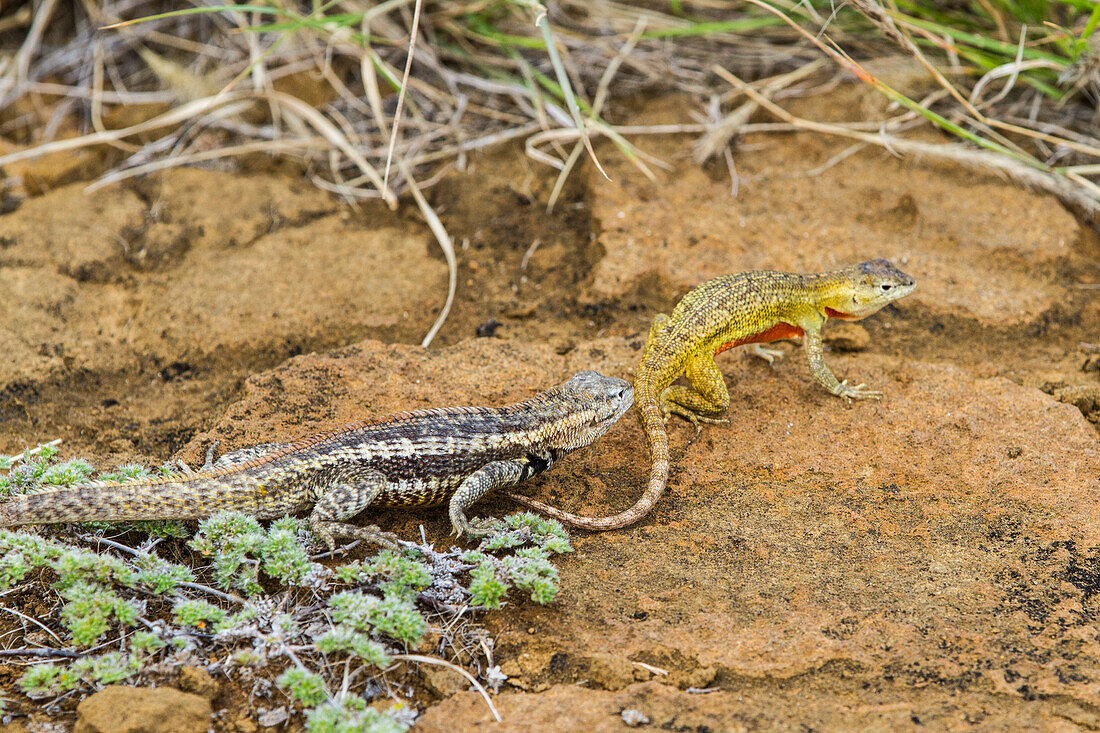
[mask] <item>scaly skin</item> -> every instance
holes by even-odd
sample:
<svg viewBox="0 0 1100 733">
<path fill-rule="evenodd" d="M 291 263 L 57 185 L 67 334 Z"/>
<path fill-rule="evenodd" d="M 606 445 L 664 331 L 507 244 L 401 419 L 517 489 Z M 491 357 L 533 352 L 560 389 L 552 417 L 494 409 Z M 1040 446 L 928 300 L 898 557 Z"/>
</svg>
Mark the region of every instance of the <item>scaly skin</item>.
<svg viewBox="0 0 1100 733">
<path fill-rule="evenodd" d="M 450 408 L 412 411 L 371 423 L 355 423 L 296 443 L 262 445 L 229 453 L 197 473 L 116 483 L 99 482 L 17 496 L 0 506 L 0 527 L 47 523 L 202 518 L 221 510 L 235 510 L 266 519 L 309 510 L 310 527 L 333 549 L 336 536 L 361 538 L 390 545 L 397 538 L 374 527 L 363 528 L 344 522 L 371 506 L 426 506 L 449 503 L 449 516 L 456 533 L 479 537 L 489 531 L 467 520 L 465 511 L 489 491 L 515 485 L 547 469 L 562 455 L 595 442 L 633 403 L 633 389 L 626 381 L 587 371 L 524 402 L 499 408 Z"/>
<path fill-rule="evenodd" d="M 511 498 L 573 527 L 603 531 L 630 525 L 647 515 L 666 488 L 669 469 L 669 451 L 665 422 L 672 413 L 690 420 L 699 432 L 700 423 L 727 422 L 710 417 L 728 408 L 731 399 L 714 356 L 732 347 L 754 343 L 757 354 L 770 361 L 780 352 L 759 348 L 760 343 L 802 335 L 811 373 L 828 392 L 846 400 L 880 398 L 882 393 L 837 379 L 824 363 L 821 331 L 828 318 L 858 320 L 873 314 L 891 302 L 909 294 L 915 287 L 914 280 L 883 258 L 826 273 L 807 275 L 763 271 L 734 274 L 713 279 L 689 292 L 668 316 L 659 313 L 652 325 L 635 379 L 636 403 L 652 459 L 650 477 L 645 491 L 633 507 L 613 516 L 598 518 L 574 515 L 527 497 L 508 493 Z M 683 375 L 691 386 L 671 384 Z"/>
</svg>

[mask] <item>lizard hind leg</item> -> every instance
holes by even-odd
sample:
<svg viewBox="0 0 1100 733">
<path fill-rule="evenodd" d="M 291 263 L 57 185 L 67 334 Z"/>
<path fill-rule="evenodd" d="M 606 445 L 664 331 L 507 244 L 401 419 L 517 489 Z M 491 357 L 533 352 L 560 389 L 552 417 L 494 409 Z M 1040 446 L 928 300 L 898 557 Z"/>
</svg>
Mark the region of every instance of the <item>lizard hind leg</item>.
<svg viewBox="0 0 1100 733">
<path fill-rule="evenodd" d="M 644 349 L 647 351 L 657 340 L 661 333 L 666 327 L 670 320 L 669 316 L 663 313 L 660 313 L 656 315 L 648 333 Z"/>
<path fill-rule="evenodd" d="M 660 398 L 661 409 L 666 418 L 673 413 L 688 420 L 695 426 L 695 437 L 700 433 L 702 423 L 715 424 L 728 423 L 727 419 L 709 416 L 729 408 L 730 400 L 729 393 L 721 373 L 710 354 L 696 356 L 689 361 L 684 374 L 691 386 L 674 385 L 665 389 Z"/>
<path fill-rule="evenodd" d="M 331 552 L 335 552 L 335 538 L 348 537 L 368 541 L 394 549 L 399 549 L 399 538 L 394 534 L 381 531 L 378 526 L 362 527 L 344 522 L 363 511 L 381 494 L 387 482 L 382 473 L 372 472 L 352 483 L 341 483 L 328 486 L 321 491 L 308 518 L 311 530 L 323 541 Z"/>
</svg>

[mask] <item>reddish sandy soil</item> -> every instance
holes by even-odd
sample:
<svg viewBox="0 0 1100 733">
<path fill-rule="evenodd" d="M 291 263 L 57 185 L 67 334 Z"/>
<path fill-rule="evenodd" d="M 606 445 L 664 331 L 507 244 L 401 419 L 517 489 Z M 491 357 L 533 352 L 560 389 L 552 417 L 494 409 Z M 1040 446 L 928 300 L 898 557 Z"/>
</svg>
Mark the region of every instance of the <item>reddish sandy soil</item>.
<svg viewBox="0 0 1100 733">
<path fill-rule="evenodd" d="M 283 174 L 183 170 L 87 196 L 78 181 L 30 198 L 0 223 L 0 454 L 60 436 L 65 455 L 91 455 L 102 468 L 126 461 L 197 460 L 215 438 L 223 449 L 302 436 L 346 421 L 408 408 L 518 400 L 583 368 L 630 378 L 650 320 L 693 285 L 719 274 L 754 268 L 816 271 L 878 256 L 891 258 L 919 282 L 916 293 L 862 324 L 835 329 L 828 360 L 836 374 L 883 389 L 884 401 L 847 406 L 818 389 L 796 347 L 774 367 L 735 351 L 718 357 L 732 396 L 728 425 L 707 426 L 693 443 L 689 426 L 670 425 L 673 465 L 669 491 L 646 521 L 618 532 L 574 534 L 576 552 L 561 561 L 562 593 L 549 608 L 521 602 L 485 619 L 508 682 L 496 700 L 506 724 L 495 726 L 478 695 L 435 683 L 421 701 L 420 730 L 619 730 L 629 709 L 665 730 L 1067 730 L 1100 729 L 1100 297 L 1082 285 L 1100 282 L 1100 238 L 1051 200 L 980 175 L 864 149 L 825 171 L 807 175 L 846 147 L 824 138 L 796 135 L 744 139 L 737 156 L 740 189 L 733 199 L 726 166 L 696 166 L 688 140 L 661 137 L 640 143 L 672 166 L 652 183 L 602 148 L 614 182 L 579 172 L 552 217 L 544 209 L 554 176 L 512 148 L 477 158 L 432 190 L 432 201 L 459 245 L 459 301 L 432 349 L 417 345 L 443 303 L 447 269 L 428 230 L 409 204 L 395 214 L 371 205 L 355 212 Z M 638 421 L 628 415 L 600 444 L 563 462 L 528 488 L 531 494 L 573 511 L 606 515 L 631 504 L 645 481 L 649 463 Z M 406 536 L 447 542 L 445 513 L 380 511 L 369 519 Z M 231 683 L 211 692 L 222 730 L 249 730 L 252 709 Z M 867 105 L 858 90 L 843 89 L 794 110 L 834 119 Z M 682 99 L 635 109 L 642 119 L 668 120 L 683 112 Z M 476 328 L 492 319 L 500 323 L 493 337 L 477 338 Z M 512 510 L 499 498 L 480 507 L 487 514 Z"/>
</svg>

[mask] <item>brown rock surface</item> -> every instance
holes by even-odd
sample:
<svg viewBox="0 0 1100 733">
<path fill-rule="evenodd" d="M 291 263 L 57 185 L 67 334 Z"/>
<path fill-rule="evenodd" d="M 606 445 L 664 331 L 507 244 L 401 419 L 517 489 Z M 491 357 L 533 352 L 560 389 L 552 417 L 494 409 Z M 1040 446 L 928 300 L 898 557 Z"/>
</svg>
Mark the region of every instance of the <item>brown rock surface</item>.
<svg viewBox="0 0 1100 733">
<path fill-rule="evenodd" d="M 163 181 L 152 205 L 122 188 L 86 195 L 78 184 L 31 200 L 5 219 L 5 246 L 0 251 L 0 307 L 19 329 L 0 332 L 7 339 L 0 364 L 0 390 L 26 373 L 26 359 L 45 354 L 41 379 L 52 370 L 120 370 L 136 358 L 159 362 L 222 359 L 288 341 L 306 342 L 323 337 L 327 320 L 339 315 L 343 327 L 361 330 L 394 328 L 437 302 L 446 267 L 428 255 L 429 240 L 386 227 L 364 231 L 333 213 L 333 207 L 315 192 L 304 202 L 285 185 L 191 170 Z M 62 208 L 74 212 L 55 226 L 47 213 Z M 87 280 L 100 287 L 76 287 Z M 394 277 L 407 270 L 409 278 Z"/>
<path fill-rule="evenodd" d="M 563 591 L 551 608 L 523 606 L 505 617 L 493 617 L 500 659 L 523 655 L 534 664 L 505 666 L 523 689 L 581 678 L 614 690 L 634 681 L 629 662 L 642 661 L 670 672 L 667 681 L 682 687 L 762 688 L 775 695 L 813 677 L 848 690 L 870 686 L 902 708 L 886 708 L 870 717 L 884 722 L 903 708 L 919 718 L 948 714 L 923 688 L 935 685 L 967 704 L 986 705 L 994 693 L 1022 701 L 1037 694 L 1058 699 L 1060 707 L 1088 716 L 1100 691 L 1100 627 L 1096 622 L 1099 551 L 1100 458 L 1094 429 L 1074 407 L 1001 378 L 981 378 L 948 364 L 914 362 L 872 352 L 830 358 L 836 372 L 883 388 L 887 400 L 848 407 L 818 389 L 801 358 L 772 369 L 754 359 L 721 357 L 733 398 L 729 426 L 711 426 L 689 445 L 690 429 L 672 424 L 673 473 L 669 492 L 646 521 L 620 532 L 576 535 L 577 554 L 562 561 Z M 583 343 L 563 357 L 548 346 L 473 340 L 435 352 L 368 341 L 327 355 L 306 355 L 248 381 L 243 398 L 210 434 L 198 435 L 187 455 L 195 458 L 214 437 L 227 447 L 305 435 L 343 421 L 414 407 L 518 400 L 584 367 L 624 375 L 638 357 L 636 343 L 610 338 Z M 568 458 L 530 488 L 539 497 L 583 514 L 608 514 L 634 501 L 647 471 L 640 428 L 628 417 L 598 447 Z M 442 510 L 389 511 L 372 515 L 410 536 L 425 522 L 430 540 L 445 542 L 448 529 Z M 1020 720 L 1035 723 L 1050 713 L 1019 705 Z M 805 691 L 824 711 L 831 693 Z M 506 510 L 499 500 L 473 513 Z"/>
<path fill-rule="evenodd" d="M 691 161 L 682 139 L 670 138 L 648 141 L 647 149 L 675 166 L 653 183 L 635 174 L 632 165 L 612 156 L 608 164 L 613 183 L 589 168 L 593 215 L 601 230 L 599 242 L 607 252 L 596 268 L 591 288 L 595 300 L 621 297 L 639 288 L 652 287 L 646 279 L 655 277 L 680 292 L 717 275 L 752 269 L 817 272 L 876 257 L 890 257 L 918 279 L 919 287 L 910 300 L 938 311 L 977 318 L 989 324 L 1018 324 L 1034 318 L 1059 303 L 1058 265 L 1082 234 L 1072 216 L 1041 195 L 1024 192 L 1010 183 L 959 170 L 898 160 L 879 148 L 869 148 L 818 174 L 808 173 L 848 146 L 808 132 L 788 137 L 748 136 L 735 158 L 740 182 L 737 198 L 732 197 L 726 168 L 712 176 Z M 632 118 L 632 124 L 681 121 L 682 109 L 671 103 L 652 105 Z M 845 109 L 843 100 L 805 102 L 814 106 L 810 116 L 820 118 L 822 109 Z"/>
<path fill-rule="evenodd" d="M 109 686 L 85 699 L 78 707 L 75 733 L 205 733 L 210 725 L 212 712 L 210 702 L 203 697 L 169 688 L 135 688 L 119 686 Z"/>
<path fill-rule="evenodd" d="M 60 423 L 98 435 L 99 452 L 132 459 L 136 445 L 179 444 L 178 427 L 164 429 L 166 421 L 187 421 L 195 400 L 225 399 L 246 363 L 275 363 L 298 351 L 343 344 L 350 334 L 386 337 L 427 331 L 446 294 L 446 265 L 429 249 L 438 246 L 420 231 L 387 226 L 366 228 L 338 213 L 334 203 L 315 189 L 270 177 L 238 176 L 184 169 L 135 191 L 116 187 L 86 195 L 83 184 L 73 184 L 28 201 L 5 218 L 0 243 L 0 422 L 20 420 L 23 445 L 33 440 L 32 427 L 41 422 Z M 28 407 L 53 392 L 69 406 L 53 417 Z M 131 421 L 142 428 L 119 433 L 116 426 Z M 83 399 L 93 402 L 74 411 L 74 402 Z"/>
<path fill-rule="evenodd" d="M 835 731 L 870 730 L 895 731 L 958 730 L 1022 730 L 1067 731 L 1090 730 L 1100 723 L 1100 716 L 1056 700 L 1041 709 L 1017 697 L 1008 698 L 985 692 L 965 697 L 942 697 L 936 690 L 915 689 L 907 700 L 876 689 L 832 689 L 826 694 L 808 695 L 801 691 L 740 686 L 732 691 L 721 690 L 694 695 L 657 682 L 646 682 L 615 691 L 558 686 L 540 694 L 506 693 L 494 698 L 504 723 L 494 723 L 477 693 L 460 693 L 426 712 L 414 729 L 426 733 L 447 733 L 451 731 L 592 731 L 599 733 L 633 730 L 746 731 L 811 729 Z M 623 711 L 638 710 L 650 722 L 635 729 L 623 723 Z M 809 679 L 809 685 L 828 686 L 817 679 Z"/>
</svg>

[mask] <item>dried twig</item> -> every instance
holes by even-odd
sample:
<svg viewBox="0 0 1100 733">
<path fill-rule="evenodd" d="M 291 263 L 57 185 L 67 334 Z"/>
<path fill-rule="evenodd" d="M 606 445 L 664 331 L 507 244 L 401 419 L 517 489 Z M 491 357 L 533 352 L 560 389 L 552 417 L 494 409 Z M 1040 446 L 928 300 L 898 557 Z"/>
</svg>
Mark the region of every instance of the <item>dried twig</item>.
<svg viewBox="0 0 1100 733">
<path fill-rule="evenodd" d="M 442 659 L 415 654 L 394 654 L 393 658 L 428 664 L 432 664 L 445 667 L 460 674 L 468 680 L 476 689 L 485 701 L 496 721 L 497 722 L 502 722 L 502 718 L 496 708 L 484 687 L 468 672 L 464 669 L 452 663 Z"/>
</svg>

